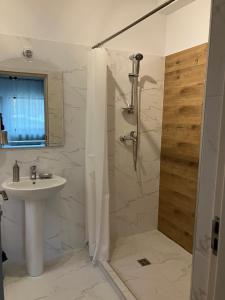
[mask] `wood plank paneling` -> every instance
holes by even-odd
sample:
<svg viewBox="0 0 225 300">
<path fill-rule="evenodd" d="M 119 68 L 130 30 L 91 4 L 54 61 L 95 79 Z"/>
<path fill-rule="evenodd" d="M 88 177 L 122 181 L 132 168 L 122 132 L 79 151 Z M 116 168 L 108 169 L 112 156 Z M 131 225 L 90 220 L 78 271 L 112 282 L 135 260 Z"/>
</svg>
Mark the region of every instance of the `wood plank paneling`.
<svg viewBox="0 0 225 300">
<path fill-rule="evenodd" d="M 207 58 L 207 43 L 166 57 L 165 80 L 162 135 L 161 156 L 160 179 L 159 208 L 159 217 L 158 226 L 159 230 L 186 249 L 188 251 L 192 253 L 196 202 L 197 184 L 200 143 L 200 137 L 202 118 L 202 106 L 204 95 L 206 66 Z"/>
</svg>

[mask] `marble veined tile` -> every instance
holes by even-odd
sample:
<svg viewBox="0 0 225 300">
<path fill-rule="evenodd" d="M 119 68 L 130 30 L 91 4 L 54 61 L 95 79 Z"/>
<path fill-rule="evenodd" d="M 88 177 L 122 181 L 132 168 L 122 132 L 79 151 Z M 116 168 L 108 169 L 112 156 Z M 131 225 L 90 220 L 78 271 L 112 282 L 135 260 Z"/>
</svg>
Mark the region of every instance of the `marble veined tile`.
<svg viewBox="0 0 225 300">
<path fill-rule="evenodd" d="M 85 249 L 81 249 L 64 256 L 60 259 L 48 266 L 42 276 L 34 278 L 28 277 L 21 268 L 16 270 L 14 264 L 12 269 L 10 266 L 6 266 L 5 275 L 6 273 L 5 282 L 5 300 L 39 300 L 43 299 L 48 300 L 97 300 L 119 300 L 117 295 L 106 280 L 101 272 L 98 268 L 93 266 L 88 257 L 88 253 Z"/>
<path fill-rule="evenodd" d="M 49 92 L 53 98 L 56 92 L 58 93 L 58 83 L 63 84 L 64 118 L 65 144 L 61 147 L 55 147 L 35 149 L 9 150 L 1 150 L 0 163 L 1 172 L 0 177 L 0 182 L 12 176 L 12 167 L 16 159 L 19 163 L 21 176 L 29 176 L 29 167 L 34 164 L 37 165 L 38 171 L 51 172 L 54 174 L 61 175 L 67 179 L 67 183 L 65 187 L 57 196 L 51 197 L 46 201 L 45 220 L 45 236 L 44 240 L 45 260 L 48 261 L 60 256 L 69 250 L 82 247 L 85 239 L 84 197 L 85 141 L 86 88 L 87 58 L 88 49 L 85 47 L 55 42 L 46 41 L 20 37 L 0 35 L 0 43 L 2 46 L 0 56 L 0 64 L 2 68 L 6 68 L 12 65 L 16 68 L 26 65 L 26 69 L 32 72 L 32 70 L 41 74 L 47 72 L 52 74 L 50 79 L 60 75 L 55 86 L 53 85 Z M 24 203 L 20 202 L 10 201 L 5 202 L 3 208 L 2 231 L 2 245 L 11 263 L 19 264 L 24 263 Z M 26 63 L 21 56 L 22 49 L 27 48 L 32 48 L 35 54 L 34 59 L 31 63 Z M 54 113 L 52 105 L 50 105 L 51 112 Z"/>
<path fill-rule="evenodd" d="M 192 255 L 157 230 L 147 232 L 123 238 L 119 238 L 112 246 L 111 254 L 112 252 L 111 265 L 123 281 L 127 286 L 139 300 L 179 300 L 189 300 L 190 294 L 190 289 L 192 262 Z M 147 258 L 151 264 L 143 267 L 136 261 L 142 258 Z"/>
<path fill-rule="evenodd" d="M 129 56 L 132 53 L 113 50 L 108 50 L 108 76 L 107 80 L 108 86 L 108 138 L 109 160 L 110 209 L 111 229 L 111 236 L 116 239 L 118 238 L 152 230 L 157 228 L 159 193 L 159 184 L 160 162 L 162 119 L 164 84 L 164 58 L 156 55 L 148 55 L 144 54 L 144 59 L 141 61 L 138 92 L 140 107 L 140 133 L 137 172 L 134 171 L 133 156 L 133 147 L 132 142 L 120 143 L 120 136 L 126 135 L 133 131 L 137 131 L 137 123 L 136 114 L 127 114 L 123 109 L 131 102 L 131 83 L 127 75 L 131 72 L 132 65 Z"/>
</svg>

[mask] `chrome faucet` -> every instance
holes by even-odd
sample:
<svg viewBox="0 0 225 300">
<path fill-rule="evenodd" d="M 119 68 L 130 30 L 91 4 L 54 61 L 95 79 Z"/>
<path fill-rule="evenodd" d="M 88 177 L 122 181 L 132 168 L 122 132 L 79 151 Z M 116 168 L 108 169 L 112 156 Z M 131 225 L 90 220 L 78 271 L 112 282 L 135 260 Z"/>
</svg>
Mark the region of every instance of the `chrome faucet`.
<svg viewBox="0 0 225 300">
<path fill-rule="evenodd" d="M 32 180 L 36 180 L 37 176 L 37 168 L 34 164 L 34 166 L 31 166 L 30 169 L 30 179 Z"/>
</svg>

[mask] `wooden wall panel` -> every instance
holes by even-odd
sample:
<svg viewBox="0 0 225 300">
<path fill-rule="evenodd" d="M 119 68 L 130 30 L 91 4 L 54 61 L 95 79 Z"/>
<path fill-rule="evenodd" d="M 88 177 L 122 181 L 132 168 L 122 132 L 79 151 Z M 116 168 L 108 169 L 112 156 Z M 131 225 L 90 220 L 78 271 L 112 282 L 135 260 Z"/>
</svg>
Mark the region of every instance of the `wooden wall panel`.
<svg viewBox="0 0 225 300">
<path fill-rule="evenodd" d="M 200 144 L 200 137 L 202 117 L 202 106 L 204 95 L 206 66 L 207 58 L 207 43 L 166 57 L 165 80 L 162 135 L 161 156 L 160 179 L 159 208 L 159 219 L 158 226 L 159 230 L 186 249 L 188 251 L 192 253 L 196 202 L 197 184 L 198 168 Z"/>
</svg>

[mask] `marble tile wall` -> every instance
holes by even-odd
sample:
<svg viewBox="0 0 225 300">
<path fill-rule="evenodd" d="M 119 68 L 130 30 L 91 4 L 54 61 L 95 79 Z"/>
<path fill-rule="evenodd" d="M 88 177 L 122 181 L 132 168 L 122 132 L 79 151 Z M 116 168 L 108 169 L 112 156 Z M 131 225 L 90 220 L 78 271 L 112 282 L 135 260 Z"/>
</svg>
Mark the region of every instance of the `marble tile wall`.
<svg viewBox="0 0 225 300">
<path fill-rule="evenodd" d="M 12 168 L 15 158 L 19 161 L 21 169 L 21 176 L 29 174 L 29 168 L 32 164 L 36 164 L 40 170 L 47 170 L 59 175 L 65 176 L 68 182 L 64 190 L 54 199 L 50 199 L 46 202 L 45 235 L 45 260 L 50 260 L 73 248 L 84 246 L 84 158 L 86 91 L 87 47 L 2 35 L 0 35 L 1 50 L 0 55 L 0 65 L 4 66 L 12 59 L 18 62 L 24 48 L 32 48 L 34 52 L 34 63 L 41 70 L 46 69 L 63 72 L 64 101 L 65 146 L 56 148 L 17 150 L 1 150 L 0 161 L 0 182 L 12 175 Z M 108 51 L 108 106 L 110 181 L 111 203 L 111 219 L 112 233 L 113 237 L 128 235 L 157 228 L 160 151 L 163 92 L 164 58 L 152 55 L 146 55 L 142 61 L 140 78 L 141 110 L 141 141 L 138 172 L 133 171 L 132 150 L 130 144 L 124 145 L 119 142 L 119 136 L 127 133 L 135 128 L 133 116 L 127 116 L 121 113 L 126 101 L 130 101 L 131 89 L 128 74 L 131 70 L 130 52 Z M 20 263 L 24 261 L 24 206 L 22 202 L 9 201 L 4 203 L 3 230 L 3 246 L 8 255 L 10 261 Z"/>
<path fill-rule="evenodd" d="M 111 230 L 112 240 L 122 236 L 127 236 L 157 228 L 159 195 L 159 181 L 161 136 L 163 96 L 164 76 L 164 58 L 159 56 L 151 55 L 145 55 L 141 63 L 139 90 L 140 92 L 140 113 L 141 117 L 140 128 L 140 150 L 138 160 L 138 168 L 136 173 L 134 170 L 133 163 L 132 144 L 128 142 L 124 144 L 120 142 L 119 137 L 128 133 L 132 130 L 136 130 L 136 121 L 134 115 L 125 113 L 122 108 L 126 106 L 130 102 L 131 94 L 131 84 L 128 77 L 128 73 L 130 73 L 132 64 L 128 56 L 132 53 L 108 50 L 108 126 L 109 148 L 109 173 L 110 195 L 110 212 Z"/>
<path fill-rule="evenodd" d="M 33 164 L 37 165 L 39 170 L 47 170 L 56 174 L 63 176 L 67 179 L 67 184 L 61 194 L 54 198 L 50 198 L 46 203 L 45 218 L 45 239 L 44 243 L 46 260 L 50 260 L 61 255 L 68 250 L 84 245 L 84 162 L 85 130 L 86 86 L 87 47 L 85 47 L 53 42 L 1 35 L 0 40 L 1 47 L 0 54 L 0 63 L 3 64 L 7 60 L 20 58 L 25 47 L 32 48 L 34 52 L 34 60 L 42 62 L 40 69 L 46 67 L 63 72 L 64 106 L 65 146 L 57 148 L 52 148 L 25 150 L 0 150 L 0 182 L 7 178 L 12 176 L 12 168 L 15 158 L 19 161 L 21 171 L 21 175 L 29 175 L 29 166 Z M 3 247 L 7 254 L 11 262 L 22 263 L 24 260 L 24 207 L 22 202 L 10 201 L 4 203 L 3 209 L 4 211 L 2 229 Z"/>
</svg>

